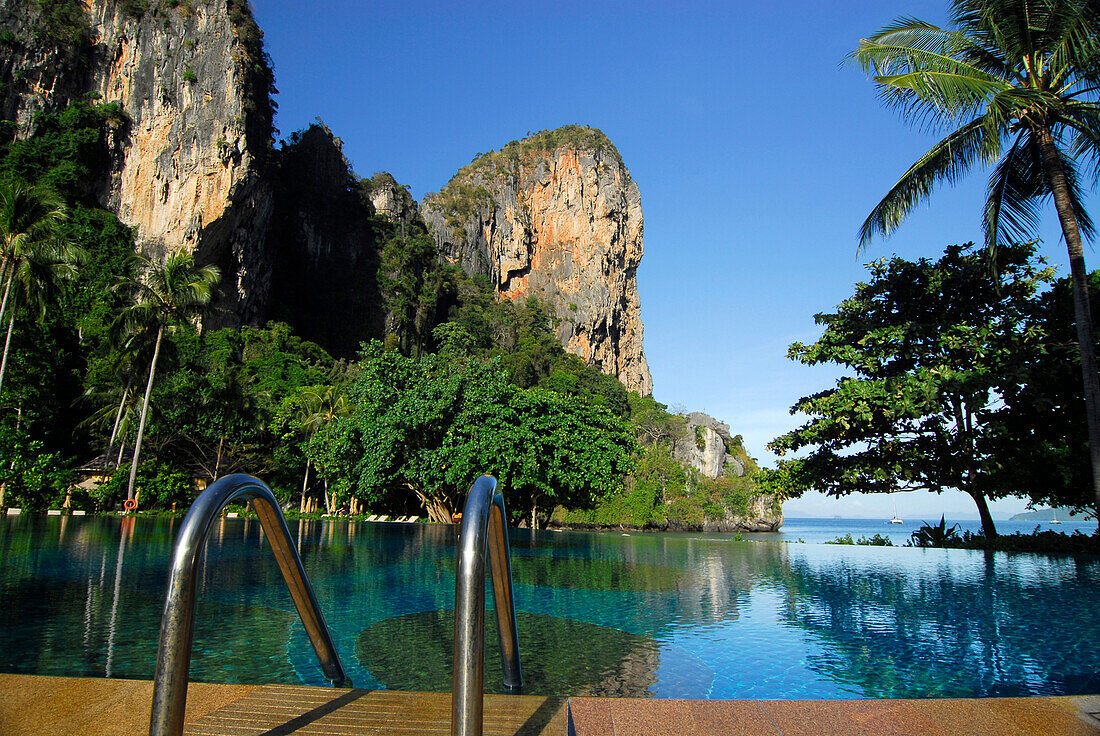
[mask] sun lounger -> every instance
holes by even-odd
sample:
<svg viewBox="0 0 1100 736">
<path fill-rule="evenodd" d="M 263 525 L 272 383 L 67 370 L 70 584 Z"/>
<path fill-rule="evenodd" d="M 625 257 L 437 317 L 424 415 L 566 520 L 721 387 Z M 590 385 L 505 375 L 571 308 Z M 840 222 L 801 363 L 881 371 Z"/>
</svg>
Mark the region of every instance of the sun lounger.
<svg viewBox="0 0 1100 736">
<path fill-rule="evenodd" d="M 59 510 L 54 509 L 51 509 L 47 510 L 47 515 L 50 516 L 60 516 L 62 512 Z"/>
</svg>

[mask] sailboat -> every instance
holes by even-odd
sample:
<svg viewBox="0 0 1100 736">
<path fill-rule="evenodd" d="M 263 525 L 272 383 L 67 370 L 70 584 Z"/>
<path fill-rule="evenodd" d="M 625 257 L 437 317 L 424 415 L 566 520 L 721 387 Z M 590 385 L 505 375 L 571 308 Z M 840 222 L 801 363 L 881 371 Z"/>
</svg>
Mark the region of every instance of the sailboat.
<svg viewBox="0 0 1100 736">
<path fill-rule="evenodd" d="M 1052 518 L 1050 521 L 1051 524 L 1061 524 L 1062 522 L 1057 519 L 1057 509 L 1052 507 Z"/>
<path fill-rule="evenodd" d="M 896 504 L 892 516 L 888 523 L 895 524 L 903 524 L 904 522 L 897 516 L 896 511 Z"/>
</svg>

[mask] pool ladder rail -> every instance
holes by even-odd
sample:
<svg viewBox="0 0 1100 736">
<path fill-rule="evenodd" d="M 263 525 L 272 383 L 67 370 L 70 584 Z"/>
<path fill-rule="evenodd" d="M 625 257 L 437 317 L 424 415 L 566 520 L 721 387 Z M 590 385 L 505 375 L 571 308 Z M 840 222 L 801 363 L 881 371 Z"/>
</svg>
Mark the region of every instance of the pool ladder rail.
<svg viewBox="0 0 1100 736">
<path fill-rule="evenodd" d="M 242 497 L 252 501 L 326 678 L 336 687 L 353 687 L 342 665 L 275 496 L 262 481 L 243 473 L 220 478 L 199 495 L 187 514 L 175 544 L 160 632 L 149 736 L 178 736 L 182 735 L 193 638 L 198 566 L 213 523 L 227 504 Z M 485 563 L 489 558 L 505 690 L 517 694 L 523 688 L 514 606 L 505 507 L 494 477 L 482 475 L 473 482 L 467 497 L 459 534 L 455 602 L 454 664 L 451 736 L 482 736 L 484 688 Z"/>
<path fill-rule="evenodd" d="M 203 491 L 192 505 L 186 516 L 175 543 L 160 631 L 149 732 L 151 736 L 178 736 L 182 735 L 193 640 L 198 567 L 212 527 L 227 504 L 241 498 L 250 500 L 269 542 L 325 676 L 336 687 L 352 687 L 340 660 L 278 503 L 270 489 L 260 480 L 245 474 L 235 474 L 221 478 Z"/>
<path fill-rule="evenodd" d="M 523 686 L 512 587 L 510 557 L 506 521 L 507 517 L 502 496 L 496 489 L 497 481 L 490 476 L 484 475 L 476 479 L 470 489 L 462 517 L 459 539 L 456 580 L 455 624 L 451 736 L 483 736 L 483 663 L 485 616 L 485 564 L 487 552 L 491 569 L 494 604 L 498 624 L 501 662 L 505 690 L 518 694 Z"/>
</svg>

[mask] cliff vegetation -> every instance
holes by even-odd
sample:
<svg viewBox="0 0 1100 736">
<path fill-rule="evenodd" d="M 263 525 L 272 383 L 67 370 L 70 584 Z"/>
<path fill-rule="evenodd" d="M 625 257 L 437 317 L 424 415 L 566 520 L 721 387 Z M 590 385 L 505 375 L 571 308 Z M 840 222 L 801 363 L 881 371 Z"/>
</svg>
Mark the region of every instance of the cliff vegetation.
<svg viewBox="0 0 1100 736">
<path fill-rule="evenodd" d="M 204 482 L 241 469 L 258 474 L 304 513 L 367 511 L 448 519 L 471 476 L 489 470 L 507 486 L 514 521 L 541 527 L 555 514 L 590 514 L 588 523 L 701 529 L 742 513 L 755 471 L 747 457 L 733 464 L 743 471 L 710 478 L 683 449 L 690 445 L 723 467 L 737 444 L 704 432 L 650 400 L 633 277 L 641 252 L 640 198 L 618 152 L 602 132 L 578 125 L 542 132 L 474 159 L 441 194 L 445 206 L 426 217 L 392 174 L 360 178 L 349 166 L 338 139 L 320 122 L 274 145 L 274 78 L 260 31 L 243 0 L 125 0 L 87 5 L 69 0 L 0 2 L 2 134 L 0 138 L 0 190 L 24 187 L 60 206 L 58 223 L 29 256 L 6 243 L 0 278 L 13 292 L 0 324 L 11 338 L 0 373 L 0 506 L 113 509 L 122 502 L 143 404 L 139 389 L 151 372 L 154 325 L 135 326 L 120 318 L 132 302 L 120 285 L 140 279 L 134 255 L 143 252 L 151 265 L 180 250 L 221 269 L 223 288 L 199 321 L 184 321 L 165 336 L 137 476 L 142 509 L 186 504 Z M 442 247 L 431 218 L 438 216 L 470 233 L 487 216 L 516 235 L 506 244 L 470 239 L 468 257 Z M 564 278 L 560 253 L 567 242 L 596 254 L 597 272 Z M 563 216 L 570 207 L 601 215 L 594 230 Z M 51 244 L 72 249 L 72 261 L 58 262 Z"/>
</svg>

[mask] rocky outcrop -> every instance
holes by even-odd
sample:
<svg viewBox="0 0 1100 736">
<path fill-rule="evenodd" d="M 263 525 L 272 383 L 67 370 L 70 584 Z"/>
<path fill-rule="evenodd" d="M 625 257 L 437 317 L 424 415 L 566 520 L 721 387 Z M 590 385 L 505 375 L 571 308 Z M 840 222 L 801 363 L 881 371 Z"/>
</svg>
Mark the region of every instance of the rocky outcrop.
<svg viewBox="0 0 1100 736">
<path fill-rule="evenodd" d="M 740 437 L 732 438 L 729 426 L 704 413 L 692 412 L 683 416 L 686 423 L 686 432 L 674 443 L 673 453 L 676 458 L 711 479 L 722 477 L 742 477 L 750 467 L 756 467 L 741 445 Z M 702 526 L 702 531 L 727 532 L 745 531 L 752 532 L 765 532 L 778 531 L 783 522 L 782 508 L 771 495 L 763 494 L 752 497 L 747 512 L 738 515 L 728 509 L 723 519 L 706 519 Z"/>
<path fill-rule="evenodd" d="M 0 0 L 0 110 L 6 123 L 0 134 L 30 136 L 36 111 L 58 109 L 89 96 L 122 108 L 126 123 L 109 132 L 110 163 L 96 187 L 99 202 L 135 230 L 140 249 L 157 258 L 178 250 L 194 252 L 199 262 L 219 265 L 223 276 L 209 328 L 261 322 L 273 318 L 289 321 L 299 333 L 340 355 L 353 355 L 361 338 L 381 336 L 384 317 L 377 290 L 378 245 L 367 221 L 375 211 L 400 227 L 423 228 L 414 199 L 388 173 L 356 181 L 329 131 L 293 136 L 284 151 L 272 150 L 272 75 L 262 48 L 262 35 L 243 0 L 51 0 L 49 15 L 33 0 Z M 635 274 L 642 254 L 642 218 L 639 192 L 613 145 L 595 129 L 571 126 L 507 145 L 501 152 L 478 157 L 423 207 L 443 259 L 460 264 L 469 273 L 489 276 L 503 299 L 538 295 L 552 311 L 557 334 L 566 349 L 645 395 L 653 386 L 642 347 L 642 327 Z"/>
<path fill-rule="evenodd" d="M 745 471 L 745 461 L 730 451 L 733 440 L 730 434 L 730 427 L 703 413 L 694 412 L 684 416 L 687 426 L 687 432 L 675 443 L 674 454 L 678 459 L 712 479 L 722 475 L 731 476 L 742 476 Z"/>
<path fill-rule="evenodd" d="M 382 335 L 382 310 L 378 284 L 379 257 L 373 220 L 374 209 L 342 152 L 342 142 L 322 123 L 295 134 L 280 152 L 275 185 L 274 210 L 266 243 L 272 266 L 271 288 L 262 316 L 290 324 L 297 335 L 320 344 L 337 357 L 354 357 L 362 341 Z"/>
<path fill-rule="evenodd" d="M 119 104 L 129 121 L 111 142 L 113 163 L 100 189 L 101 203 L 135 228 L 140 248 L 154 256 L 180 250 L 196 251 L 198 259 L 222 268 L 221 323 L 248 322 L 262 305 L 270 273 L 261 242 L 271 214 L 270 184 L 263 172 L 270 149 L 272 110 L 269 98 L 272 76 L 261 47 L 262 36 L 243 0 L 131 3 L 107 0 L 61 3 L 68 11 L 65 23 L 42 17 L 37 3 L 0 0 L 0 26 L 8 54 L 0 73 L 6 83 L 1 104 L 4 118 L 13 122 L 16 137 L 31 134 L 36 111 L 56 109 L 90 94 L 102 102 Z"/>
<path fill-rule="evenodd" d="M 420 208 L 443 256 L 472 275 L 488 276 L 500 297 L 513 300 L 535 294 L 553 311 L 558 336 L 566 350 L 577 355 L 604 372 L 618 377 L 628 388 L 649 395 L 653 384 L 644 354 L 636 273 L 643 251 L 643 224 L 639 191 L 613 145 L 598 129 L 569 126 L 508 144 L 501 151 L 482 155 L 458 172 L 440 193 L 426 197 Z"/>
<path fill-rule="evenodd" d="M 376 213 L 396 223 L 410 224 L 417 220 L 419 215 L 418 205 L 409 192 L 407 187 L 400 185 L 389 172 L 377 172 L 369 179 L 361 180 L 360 185 L 369 198 Z"/>
</svg>

